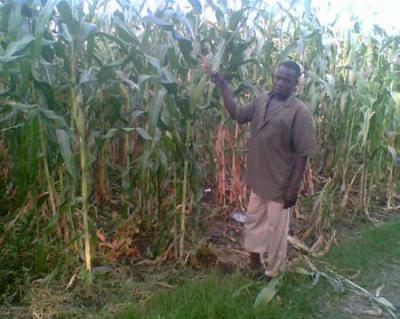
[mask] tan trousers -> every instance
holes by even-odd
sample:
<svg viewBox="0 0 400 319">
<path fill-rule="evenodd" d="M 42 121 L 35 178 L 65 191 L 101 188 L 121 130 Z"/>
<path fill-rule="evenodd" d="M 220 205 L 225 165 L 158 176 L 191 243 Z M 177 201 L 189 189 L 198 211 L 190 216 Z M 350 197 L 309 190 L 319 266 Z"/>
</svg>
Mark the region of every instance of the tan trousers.
<svg viewBox="0 0 400 319">
<path fill-rule="evenodd" d="M 267 265 L 266 270 L 266 275 L 273 277 L 278 275 L 279 271 L 283 270 L 286 262 L 288 233 L 289 227 L 289 209 L 283 209 L 283 203 L 271 201 L 264 201 L 258 196 L 255 193 L 251 192 L 250 198 L 247 210 L 247 214 L 245 226 L 245 237 L 244 246 L 248 251 L 262 254 L 266 252 L 268 253 Z"/>
</svg>

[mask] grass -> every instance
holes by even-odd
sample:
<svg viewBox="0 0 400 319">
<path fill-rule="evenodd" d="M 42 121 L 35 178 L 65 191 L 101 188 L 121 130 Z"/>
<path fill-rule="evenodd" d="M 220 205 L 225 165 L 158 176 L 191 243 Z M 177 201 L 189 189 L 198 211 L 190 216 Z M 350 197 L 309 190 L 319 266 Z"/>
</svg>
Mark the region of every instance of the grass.
<svg viewBox="0 0 400 319">
<path fill-rule="evenodd" d="M 360 271 L 360 275 L 357 278 L 357 282 L 367 288 L 371 288 L 377 273 L 381 273 L 387 266 L 400 258 L 400 222 L 397 217 L 394 221 L 374 227 L 370 226 L 362 230 L 357 234 L 350 237 L 346 238 L 334 247 L 324 259 L 328 263 L 335 266 L 337 270 L 344 269 L 351 269 L 355 271 Z"/>
<path fill-rule="evenodd" d="M 286 274 L 275 298 L 267 305 L 254 310 L 253 305 L 257 295 L 266 284 L 262 281 L 255 281 L 241 273 L 223 274 L 215 270 L 196 271 L 187 266 L 183 269 L 165 266 L 129 266 L 110 268 L 108 272 L 96 274 L 92 285 L 87 285 L 80 275 L 70 289 L 64 291 L 66 283 L 54 283 L 49 288 L 38 282 L 29 287 L 21 303 L 8 309 L 0 309 L 0 318 L 25 318 L 27 313 L 32 311 L 55 318 L 82 318 L 163 319 L 234 319 L 238 318 L 301 319 L 323 318 L 327 319 L 350 318 L 338 311 L 343 307 L 343 301 L 351 300 L 346 293 L 336 293 L 323 278 L 314 287 L 309 277 L 291 273 Z M 394 276 L 392 265 L 400 262 L 400 218 L 396 218 L 380 226 L 367 226 L 343 239 L 323 258 L 315 262 L 318 268 L 326 263 L 334 270 L 348 277 L 358 273 L 354 281 L 371 291 L 385 283 L 383 295 L 388 294 L 390 301 L 399 302 L 396 298 L 396 288 L 400 283 L 400 276 Z"/>
<path fill-rule="evenodd" d="M 335 293 L 332 288 L 322 279 L 315 288 L 308 277 L 287 273 L 277 295 L 271 303 L 258 309 L 253 308 L 254 301 L 258 293 L 266 284 L 259 281 L 253 281 L 239 273 L 223 276 L 217 273 L 207 274 L 203 278 L 189 279 L 178 289 L 171 291 L 158 291 L 149 302 L 141 305 L 133 305 L 125 310 L 118 318 L 132 319 L 153 318 L 177 319 L 250 318 L 299 318 L 344 318 L 336 311 L 341 298 L 345 298 L 346 294 Z M 328 263 L 330 267 L 345 275 L 359 273 L 354 281 L 367 288 L 376 288 L 377 283 L 382 280 L 381 276 L 390 263 L 396 260 L 400 260 L 400 221 L 398 219 L 379 226 L 367 226 L 356 234 L 346 238 L 337 245 L 333 247 L 329 254 L 319 261 Z"/>
<path fill-rule="evenodd" d="M 289 276 L 285 279 L 278 298 L 273 301 L 268 308 L 261 307 L 254 309 L 253 304 L 257 294 L 266 283 L 259 281 L 253 281 L 239 273 L 223 276 L 213 273 L 201 279 L 189 280 L 181 287 L 175 291 L 159 291 L 145 307 L 133 306 L 125 311 L 119 318 L 131 319 L 148 318 L 183 319 L 196 318 L 213 319 L 228 318 L 232 319 L 247 318 L 251 319 L 262 318 L 282 318 L 289 318 L 291 314 L 296 313 L 300 315 L 290 318 L 309 318 L 315 312 L 314 305 L 308 301 L 316 297 L 315 290 L 303 280 L 299 281 L 293 276 Z M 309 286 L 303 290 L 291 288 L 300 284 L 304 287 Z"/>
</svg>

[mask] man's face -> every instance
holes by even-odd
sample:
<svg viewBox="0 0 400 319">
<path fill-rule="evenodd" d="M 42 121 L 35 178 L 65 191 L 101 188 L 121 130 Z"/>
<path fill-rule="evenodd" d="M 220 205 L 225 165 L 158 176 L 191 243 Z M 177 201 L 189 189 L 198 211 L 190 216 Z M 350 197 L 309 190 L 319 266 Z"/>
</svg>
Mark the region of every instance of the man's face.
<svg viewBox="0 0 400 319">
<path fill-rule="evenodd" d="M 291 69 L 284 66 L 279 66 L 276 71 L 275 76 L 273 82 L 273 86 L 272 91 L 274 95 L 281 99 L 285 99 L 291 95 L 294 91 L 298 81 L 295 71 Z"/>
</svg>

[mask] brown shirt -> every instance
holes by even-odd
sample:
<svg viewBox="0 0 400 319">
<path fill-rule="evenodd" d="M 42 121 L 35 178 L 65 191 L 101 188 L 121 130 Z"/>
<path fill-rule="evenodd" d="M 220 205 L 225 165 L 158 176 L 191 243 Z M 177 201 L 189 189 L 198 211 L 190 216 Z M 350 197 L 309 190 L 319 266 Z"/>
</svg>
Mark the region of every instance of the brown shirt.
<svg viewBox="0 0 400 319">
<path fill-rule="evenodd" d="M 312 119 L 307 106 L 293 95 L 284 101 L 273 99 L 270 93 L 261 93 L 253 102 L 237 108 L 235 119 L 240 124 L 251 121 L 251 134 L 248 146 L 247 161 L 245 176 L 246 181 L 253 191 L 264 200 L 283 202 L 284 196 L 288 187 L 290 178 L 293 171 L 296 157 L 307 156 L 313 152 L 314 146 L 313 136 L 314 132 Z"/>
</svg>

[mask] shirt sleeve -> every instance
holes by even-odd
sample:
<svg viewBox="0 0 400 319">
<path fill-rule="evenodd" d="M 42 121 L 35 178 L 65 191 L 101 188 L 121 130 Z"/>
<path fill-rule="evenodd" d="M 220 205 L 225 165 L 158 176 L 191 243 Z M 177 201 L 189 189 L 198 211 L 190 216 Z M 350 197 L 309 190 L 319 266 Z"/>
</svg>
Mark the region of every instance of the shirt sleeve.
<svg viewBox="0 0 400 319">
<path fill-rule="evenodd" d="M 255 112 L 256 104 L 258 99 L 257 98 L 250 103 L 243 105 L 239 106 L 238 105 L 236 110 L 235 119 L 239 124 L 243 124 L 249 122 L 253 120 L 254 110 Z"/>
<path fill-rule="evenodd" d="M 310 114 L 307 109 L 302 108 L 296 113 L 293 125 L 292 133 L 292 137 L 294 152 L 295 157 L 310 156 L 314 151 L 314 127 L 312 118 Z"/>
</svg>

